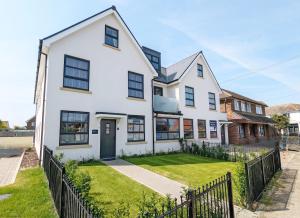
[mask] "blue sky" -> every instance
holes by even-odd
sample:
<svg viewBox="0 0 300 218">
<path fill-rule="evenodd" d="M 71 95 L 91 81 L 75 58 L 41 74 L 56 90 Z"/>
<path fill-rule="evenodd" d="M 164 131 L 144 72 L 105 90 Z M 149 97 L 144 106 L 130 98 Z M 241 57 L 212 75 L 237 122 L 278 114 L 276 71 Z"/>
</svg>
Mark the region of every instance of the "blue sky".
<svg viewBox="0 0 300 218">
<path fill-rule="evenodd" d="M 33 97 L 38 46 L 38 40 L 115 4 L 122 16 L 140 43 L 161 52 L 163 66 L 167 66 L 197 51 L 202 50 L 221 86 L 249 97 L 264 101 L 270 105 L 293 102 L 300 103 L 300 5 L 300 1 L 199 1 L 152 0 L 148 1 L 115 0 L 111 1 L 72 1 L 68 0 L 62 1 L 55 0 L 43 1 L 32 0 L 22 1 L 11 0 L 5 1 L 0 0 L 0 24 L 1 28 L 0 41 L 0 119 L 9 120 L 12 125 L 25 125 L 25 120 L 31 117 L 35 111 Z"/>
</svg>

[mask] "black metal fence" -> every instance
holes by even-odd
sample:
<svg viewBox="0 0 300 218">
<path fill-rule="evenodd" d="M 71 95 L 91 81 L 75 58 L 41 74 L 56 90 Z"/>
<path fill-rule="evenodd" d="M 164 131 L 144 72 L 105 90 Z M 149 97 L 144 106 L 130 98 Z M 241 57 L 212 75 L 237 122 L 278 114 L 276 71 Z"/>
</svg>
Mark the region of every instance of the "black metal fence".
<svg viewBox="0 0 300 218">
<path fill-rule="evenodd" d="M 79 192 L 74 186 L 65 173 L 64 166 L 53 156 L 53 152 L 48 147 L 44 146 L 43 159 L 43 167 L 49 184 L 49 188 L 59 217 L 67 218 L 71 217 L 80 218 L 89 218 L 96 217 L 86 201 L 81 197 Z"/>
<path fill-rule="evenodd" d="M 170 218 L 176 217 L 181 218 L 192 218 L 196 217 L 207 218 L 211 217 L 222 218 L 227 218 L 225 217 L 233 218 L 234 216 L 233 198 L 232 189 L 232 177 L 230 171 L 226 175 L 219 178 L 200 188 L 188 192 L 185 198 L 181 197 L 179 201 L 175 199 L 174 203 L 171 203 L 162 208 L 162 213 L 157 215 L 156 217 L 163 218 L 167 217 Z"/>
<path fill-rule="evenodd" d="M 281 168 L 280 152 L 279 148 L 276 148 L 259 157 L 255 159 L 245 163 L 246 178 L 247 184 L 247 195 L 248 203 L 251 204 L 252 202 L 257 200 L 261 195 L 264 189 L 269 182 L 277 171 L 282 169 Z"/>
<path fill-rule="evenodd" d="M 231 161 L 235 162 L 238 161 L 246 161 L 251 160 L 259 156 L 263 153 L 267 153 L 269 151 L 274 149 L 278 145 L 278 141 L 272 141 L 272 143 L 260 144 L 252 145 L 223 145 L 220 143 L 212 143 L 204 141 L 190 142 L 191 143 L 183 142 L 182 145 L 182 151 L 184 152 L 191 153 L 202 156 Z"/>
</svg>

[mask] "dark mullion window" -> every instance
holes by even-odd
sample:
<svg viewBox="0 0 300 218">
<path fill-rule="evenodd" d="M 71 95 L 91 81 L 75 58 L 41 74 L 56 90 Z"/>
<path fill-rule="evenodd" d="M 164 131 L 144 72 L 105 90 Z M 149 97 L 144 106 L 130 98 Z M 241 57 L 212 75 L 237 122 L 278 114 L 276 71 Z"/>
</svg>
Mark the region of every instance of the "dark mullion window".
<svg viewBox="0 0 300 218">
<path fill-rule="evenodd" d="M 105 25 L 105 44 L 118 48 L 118 43 L 119 45 L 118 40 L 119 36 L 118 34 L 118 30 L 112 27 Z"/>
<path fill-rule="evenodd" d="M 197 64 L 197 74 L 199 77 L 203 77 L 203 66 L 201 64 Z"/>
<path fill-rule="evenodd" d="M 198 138 L 206 138 L 206 120 L 198 120 Z"/>
<path fill-rule="evenodd" d="M 163 88 L 162 87 L 154 86 L 154 95 L 164 96 L 163 95 Z"/>
<path fill-rule="evenodd" d="M 245 138 L 245 124 L 241 124 L 237 127 L 239 127 L 239 134 L 240 138 Z"/>
<path fill-rule="evenodd" d="M 184 124 L 184 138 L 187 139 L 192 139 L 194 138 L 193 129 L 193 120 L 191 119 L 185 119 L 183 120 Z"/>
<path fill-rule="evenodd" d="M 217 138 L 217 121 L 213 120 L 211 120 L 210 123 L 210 138 Z"/>
<path fill-rule="evenodd" d="M 68 55 L 64 55 L 64 70 L 63 87 L 70 88 L 80 89 L 85 90 L 89 90 L 89 77 L 90 61 L 86 60 L 80 58 L 74 57 Z"/>
<path fill-rule="evenodd" d="M 130 115 L 128 117 L 128 123 L 127 127 L 128 133 L 128 142 L 141 141 L 145 141 L 145 118 L 144 116 Z"/>
<path fill-rule="evenodd" d="M 185 100 L 186 106 L 194 106 L 194 88 L 186 86 L 185 87 Z"/>
<path fill-rule="evenodd" d="M 143 99 L 144 97 L 144 78 L 142 74 L 132 73 L 134 72 L 128 72 L 128 96 L 130 97 L 139 98 Z"/>
<path fill-rule="evenodd" d="M 62 145 L 85 144 L 89 144 L 89 112 L 64 111 L 61 111 L 60 124 L 60 133 L 59 144 Z"/>
<path fill-rule="evenodd" d="M 170 140 L 179 139 L 180 137 L 180 127 L 179 129 L 180 123 L 179 118 L 163 118 L 159 117 L 161 118 L 156 118 L 156 139 L 159 140 Z"/>
<path fill-rule="evenodd" d="M 208 92 L 210 93 L 208 93 L 209 95 L 209 109 L 214 110 L 216 110 L 216 104 L 215 93 Z"/>
</svg>

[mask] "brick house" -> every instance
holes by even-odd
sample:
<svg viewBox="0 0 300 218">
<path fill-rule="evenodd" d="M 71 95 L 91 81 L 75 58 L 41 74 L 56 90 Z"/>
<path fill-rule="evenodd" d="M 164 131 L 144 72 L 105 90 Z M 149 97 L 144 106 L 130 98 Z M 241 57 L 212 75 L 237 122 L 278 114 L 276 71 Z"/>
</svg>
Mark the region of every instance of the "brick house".
<svg viewBox="0 0 300 218">
<path fill-rule="evenodd" d="M 227 113 L 228 121 L 233 122 L 228 126 L 229 142 L 231 144 L 253 144 L 262 143 L 267 141 L 271 142 L 275 140 L 277 136 L 273 123 L 272 119 L 266 117 L 265 110 L 267 106 L 264 102 L 254 100 L 236 93 L 223 89 L 223 92 L 220 97 L 220 103 L 221 111 Z"/>
</svg>

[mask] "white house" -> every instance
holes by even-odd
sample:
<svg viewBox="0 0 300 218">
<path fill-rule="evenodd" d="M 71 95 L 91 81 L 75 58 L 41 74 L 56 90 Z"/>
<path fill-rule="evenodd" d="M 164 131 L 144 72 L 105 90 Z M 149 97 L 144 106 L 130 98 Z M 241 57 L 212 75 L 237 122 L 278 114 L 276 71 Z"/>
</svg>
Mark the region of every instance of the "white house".
<svg viewBox="0 0 300 218">
<path fill-rule="evenodd" d="M 138 154 L 179 149 L 179 138 L 184 137 L 190 140 L 201 140 L 227 143 L 226 113 L 220 113 L 219 96 L 221 90 L 202 52 L 197 53 L 167 68 L 161 68 L 160 53 L 145 47 L 141 47 L 114 6 L 41 40 L 39 50 L 35 90 L 36 120 L 35 146 L 39 157 L 45 144 L 56 153 L 64 153 L 64 157 L 69 159 L 96 158 L 108 159 L 125 154 Z"/>
<path fill-rule="evenodd" d="M 299 125 L 300 127 L 300 111 L 298 110 L 294 110 L 296 111 L 289 111 L 284 114 L 289 118 L 288 134 L 292 136 L 299 136 L 300 134 Z"/>
</svg>

